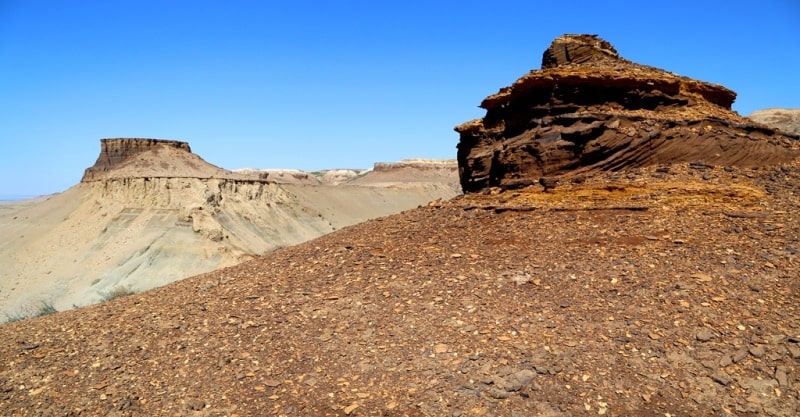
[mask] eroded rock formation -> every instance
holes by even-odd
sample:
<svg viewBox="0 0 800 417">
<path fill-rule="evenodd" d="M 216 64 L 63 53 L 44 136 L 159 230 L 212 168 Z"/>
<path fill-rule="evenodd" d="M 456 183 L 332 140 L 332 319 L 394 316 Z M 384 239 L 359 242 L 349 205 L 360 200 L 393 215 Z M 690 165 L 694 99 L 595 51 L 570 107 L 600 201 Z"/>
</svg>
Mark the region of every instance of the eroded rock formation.
<svg viewBox="0 0 800 417">
<path fill-rule="evenodd" d="M 167 147 L 191 153 L 191 150 L 187 142 L 146 138 L 111 138 L 107 139 L 101 139 L 101 150 L 97 160 L 93 166 L 86 169 L 84 176 L 82 181 L 90 180 L 97 176 L 99 173 L 106 172 L 118 166 L 139 154 L 155 149 Z"/>
<path fill-rule="evenodd" d="M 736 94 L 723 86 L 695 80 L 621 58 L 612 45 L 594 35 L 565 35 L 554 40 L 543 55 L 542 70 L 534 70 L 520 78 L 515 83 L 484 99 L 480 107 L 487 110 L 485 117 L 459 125 L 458 163 L 461 186 L 465 192 L 475 192 L 488 187 L 517 188 L 538 184 L 541 177 L 559 177 L 591 172 L 666 163 L 688 162 L 702 160 L 705 164 L 751 166 L 785 162 L 798 156 L 797 136 L 780 132 L 742 117 L 730 110 Z"/>
<path fill-rule="evenodd" d="M 144 178 L 178 178 L 221 179 L 262 182 L 267 180 L 269 174 L 265 172 L 233 172 L 216 166 L 207 162 L 191 151 L 188 143 L 179 141 L 141 138 L 120 138 L 116 139 L 101 139 L 101 152 L 94 166 L 86 169 L 81 182 L 103 181 L 111 179 Z"/>
</svg>

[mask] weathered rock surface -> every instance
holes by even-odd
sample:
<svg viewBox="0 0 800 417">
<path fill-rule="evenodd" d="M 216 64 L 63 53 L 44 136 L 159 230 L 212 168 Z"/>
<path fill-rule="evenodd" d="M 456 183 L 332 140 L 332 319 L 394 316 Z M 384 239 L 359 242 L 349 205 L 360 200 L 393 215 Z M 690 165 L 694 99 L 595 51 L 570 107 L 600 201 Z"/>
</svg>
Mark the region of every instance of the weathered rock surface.
<svg viewBox="0 0 800 417">
<path fill-rule="evenodd" d="M 192 153 L 188 143 L 179 141 L 141 138 L 120 138 L 118 139 L 101 139 L 101 151 L 96 163 L 85 171 L 81 182 L 103 181 L 109 179 L 132 178 L 194 178 L 207 179 L 211 178 L 250 181 L 266 181 L 269 174 L 262 172 L 232 172 L 208 163 L 199 156 Z"/>
<path fill-rule="evenodd" d="M 101 139 L 101 150 L 97 160 L 93 166 L 86 169 L 84 176 L 82 181 L 92 180 L 101 173 L 106 172 L 117 167 L 131 158 L 143 152 L 161 148 L 170 148 L 191 153 L 191 150 L 187 142 L 146 138 L 113 138 L 109 139 Z"/>
<path fill-rule="evenodd" d="M 747 117 L 757 122 L 764 124 L 787 133 L 800 135 L 800 109 L 789 109 L 774 108 L 770 109 L 759 110 L 752 113 Z"/>
<path fill-rule="evenodd" d="M 800 154 L 796 135 L 781 132 L 739 116 L 730 109 L 736 94 L 722 86 L 695 80 L 621 58 L 611 44 L 592 35 L 565 35 L 553 41 L 543 55 L 542 70 L 533 71 L 482 101 L 481 106 L 487 110 L 485 117 L 459 125 L 458 159 L 461 185 L 465 192 L 474 192 L 488 187 L 519 188 L 536 184 L 541 176 L 558 177 L 666 163 L 701 161 L 708 165 L 753 166 L 756 159 L 760 164 L 786 162 Z"/>
</svg>

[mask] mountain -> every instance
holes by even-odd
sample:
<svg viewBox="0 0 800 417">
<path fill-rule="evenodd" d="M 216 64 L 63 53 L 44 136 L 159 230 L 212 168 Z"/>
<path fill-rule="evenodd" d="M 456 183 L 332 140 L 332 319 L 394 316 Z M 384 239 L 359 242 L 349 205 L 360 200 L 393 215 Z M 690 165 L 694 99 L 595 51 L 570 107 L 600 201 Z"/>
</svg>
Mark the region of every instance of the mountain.
<svg viewBox="0 0 800 417">
<path fill-rule="evenodd" d="M 197 415 L 576 416 L 580 415 L 643 416 L 756 415 L 795 416 L 800 408 L 800 258 L 800 219 L 796 216 L 800 142 L 794 137 L 740 118 L 726 109 L 733 92 L 714 87 L 725 100 L 709 100 L 699 93 L 648 93 L 665 102 L 636 117 L 612 94 L 606 104 L 572 103 L 564 118 L 563 100 L 546 92 L 524 111 L 511 99 L 508 112 L 473 123 L 475 129 L 459 127 L 459 172 L 465 195 L 347 227 L 310 241 L 279 249 L 240 264 L 106 303 L 0 326 L 0 415 Z M 620 64 L 614 48 L 595 36 L 571 35 L 556 39 L 542 61 L 597 86 L 594 75 Z M 642 131 L 675 122 L 673 138 L 657 135 L 652 140 L 659 158 L 641 157 Z M 584 160 L 578 145 L 600 139 L 598 146 L 617 151 Z M 640 96 L 648 82 L 633 82 L 629 96 Z M 701 160 L 691 160 L 697 147 L 715 150 Z M 669 115 L 698 113 L 683 126 Z M 577 81 L 566 90 L 592 91 Z M 548 126 L 554 134 L 542 141 Z M 601 120 L 604 127 L 585 128 Z"/>
<path fill-rule="evenodd" d="M 12 316 L 22 309 L 42 302 L 51 303 L 60 310 L 97 302 L 116 290 L 141 291 L 194 275 L 233 265 L 268 251 L 305 241 L 355 223 L 409 209 L 436 199 L 453 197 L 458 194 L 455 161 L 430 161 L 408 169 L 403 162 L 392 165 L 398 179 L 394 182 L 369 182 L 371 177 L 382 177 L 381 169 L 363 171 L 360 176 L 335 186 L 316 182 L 285 181 L 285 176 L 262 171 L 232 172 L 207 163 L 184 142 L 137 138 L 102 139 L 100 154 L 95 165 L 87 169 L 80 184 L 35 204 L 4 205 L 0 213 L 0 234 L 7 237 L 0 245 L 0 262 L 6 266 L 0 272 L 0 311 Z M 404 169 L 416 170 L 417 179 L 410 178 Z"/>
</svg>

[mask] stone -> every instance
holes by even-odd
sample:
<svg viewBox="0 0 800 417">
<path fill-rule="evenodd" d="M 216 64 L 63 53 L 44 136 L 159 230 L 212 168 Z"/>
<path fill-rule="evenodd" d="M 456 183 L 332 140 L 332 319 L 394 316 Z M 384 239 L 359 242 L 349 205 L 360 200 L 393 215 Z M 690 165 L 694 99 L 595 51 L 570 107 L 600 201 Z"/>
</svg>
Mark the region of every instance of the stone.
<svg viewBox="0 0 800 417">
<path fill-rule="evenodd" d="M 764 347 L 759 345 L 760 346 L 754 346 L 749 349 L 749 353 L 754 356 L 754 357 L 759 358 L 763 357 L 766 353 L 766 351 Z"/>
<path fill-rule="evenodd" d="M 101 139 L 101 150 L 97 160 L 93 166 L 86 169 L 83 177 L 82 182 L 86 182 L 94 178 L 98 173 L 110 170 L 120 165 L 138 154 L 154 149 L 163 147 L 167 147 L 191 153 L 191 150 L 188 143 L 180 141 L 143 138 L 115 138 L 111 139 Z"/>
<path fill-rule="evenodd" d="M 789 345 L 788 348 L 789 352 L 793 359 L 800 359 L 800 347 Z"/>
<path fill-rule="evenodd" d="M 353 411 L 359 407 L 359 404 L 355 403 L 352 403 L 352 404 L 344 408 L 343 410 L 346 415 L 349 415 L 353 413 Z"/>
<path fill-rule="evenodd" d="M 460 136 L 457 155 L 461 187 L 466 194 L 496 188 L 517 189 L 540 183 L 549 192 L 559 179 L 632 167 L 695 162 L 702 159 L 702 165 L 693 165 L 693 169 L 706 169 L 715 166 L 749 166 L 757 160 L 761 163 L 780 163 L 790 161 L 800 153 L 791 146 L 788 139 L 800 139 L 796 134 L 779 131 L 740 116 L 730 109 L 737 94 L 722 86 L 681 76 L 656 68 L 638 64 L 622 58 L 611 44 L 595 35 L 568 35 L 555 39 L 543 54 L 541 70 L 534 70 L 482 101 L 480 106 L 486 110 L 485 116 L 454 127 Z"/>
<path fill-rule="evenodd" d="M 512 394 L 511 392 L 495 387 L 494 387 L 487 391 L 487 392 L 490 397 L 496 399 L 504 399 L 509 398 Z"/>
<path fill-rule="evenodd" d="M 714 382 L 716 382 L 721 385 L 725 386 L 729 385 L 732 381 L 732 378 L 725 372 L 721 370 L 718 370 L 713 373 L 711 377 Z"/>
<path fill-rule="evenodd" d="M 776 369 L 774 377 L 778 382 L 779 386 L 784 387 L 788 387 L 789 385 L 789 379 L 786 368 L 782 366 L 780 366 L 776 368 Z"/>
<path fill-rule="evenodd" d="M 528 369 L 523 369 L 512 374 L 507 378 L 514 380 L 523 386 L 530 384 L 537 374 L 537 373 L 533 371 Z"/>
<path fill-rule="evenodd" d="M 559 181 L 555 178 L 547 177 L 541 177 L 538 181 L 540 185 L 544 188 L 544 191 L 547 192 L 554 188 L 555 188 Z"/>
<path fill-rule="evenodd" d="M 705 327 L 703 327 L 696 332 L 695 336 L 698 341 L 705 342 L 709 341 L 715 336 L 713 332 L 709 329 Z"/>
<path fill-rule="evenodd" d="M 726 367 L 732 364 L 733 362 L 732 357 L 729 355 L 724 355 L 720 358 L 719 362 L 719 366 L 722 367 Z"/>
</svg>

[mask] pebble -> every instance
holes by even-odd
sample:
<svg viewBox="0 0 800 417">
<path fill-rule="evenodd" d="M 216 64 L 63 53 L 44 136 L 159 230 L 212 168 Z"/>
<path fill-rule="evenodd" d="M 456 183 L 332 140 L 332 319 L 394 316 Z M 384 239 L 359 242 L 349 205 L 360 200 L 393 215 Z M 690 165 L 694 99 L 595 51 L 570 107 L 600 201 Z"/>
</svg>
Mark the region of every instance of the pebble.
<svg viewBox="0 0 800 417">
<path fill-rule="evenodd" d="M 749 349 L 749 353 L 755 357 L 759 358 L 763 357 L 766 353 L 766 351 L 763 346 L 754 346 Z"/>
<path fill-rule="evenodd" d="M 711 377 L 713 381 L 717 382 L 721 385 L 725 386 L 729 385 L 732 381 L 732 379 L 726 372 L 719 370 L 715 372 L 714 372 Z"/>
<path fill-rule="evenodd" d="M 709 341 L 714 337 L 714 333 L 709 329 L 705 327 L 703 327 L 696 332 L 695 336 L 698 341 L 705 342 Z"/>
<path fill-rule="evenodd" d="M 736 351 L 733 355 L 732 359 L 734 363 L 737 363 L 745 359 L 747 355 L 748 351 L 746 349 L 743 349 Z"/>
<path fill-rule="evenodd" d="M 775 378 L 778 382 L 779 386 L 784 387 L 788 387 L 789 383 L 789 381 L 787 373 L 785 367 L 780 366 L 776 368 L 775 374 Z"/>
<path fill-rule="evenodd" d="M 343 410 L 346 415 L 350 415 L 355 409 L 359 407 L 360 406 L 356 403 L 354 403 L 344 408 L 344 410 Z"/>
<path fill-rule="evenodd" d="M 733 361 L 730 355 L 724 355 L 720 358 L 719 365 L 721 367 L 726 367 L 732 364 L 734 362 Z"/>
<path fill-rule="evenodd" d="M 489 396 L 495 399 L 504 399 L 509 398 L 512 394 L 511 392 L 501 389 L 495 387 L 489 390 L 488 393 Z"/>
</svg>

